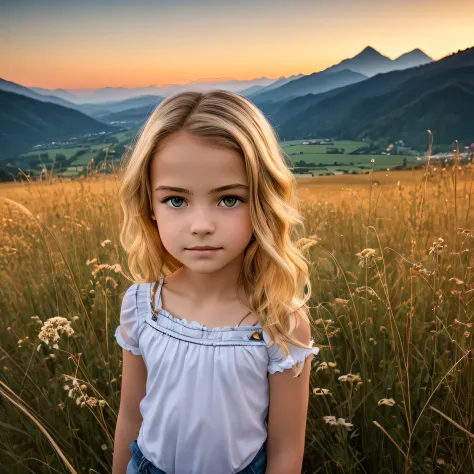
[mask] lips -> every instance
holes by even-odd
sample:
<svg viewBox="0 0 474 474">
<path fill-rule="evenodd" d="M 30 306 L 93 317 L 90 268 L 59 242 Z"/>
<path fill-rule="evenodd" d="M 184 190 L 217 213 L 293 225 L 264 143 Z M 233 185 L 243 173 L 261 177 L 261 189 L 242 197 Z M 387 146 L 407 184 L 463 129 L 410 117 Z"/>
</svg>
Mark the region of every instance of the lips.
<svg viewBox="0 0 474 474">
<path fill-rule="evenodd" d="M 220 249 L 216 247 L 204 246 L 196 246 L 188 249 L 189 250 L 215 250 Z"/>
</svg>

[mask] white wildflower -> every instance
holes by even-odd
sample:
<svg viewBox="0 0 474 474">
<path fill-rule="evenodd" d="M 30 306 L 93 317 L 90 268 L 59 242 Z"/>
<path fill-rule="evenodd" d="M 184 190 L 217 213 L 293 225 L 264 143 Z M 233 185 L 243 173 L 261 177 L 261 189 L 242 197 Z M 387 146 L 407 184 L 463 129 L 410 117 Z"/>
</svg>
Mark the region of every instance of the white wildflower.
<svg viewBox="0 0 474 474">
<path fill-rule="evenodd" d="M 440 236 L 437 241 L 433 242 L 432 247 L 430 247 L 429 251 L 429 255 L 433 255 L 433 258 L 436 259 L 437 255 L 441 253 L 447 246 L 448 245 L 444 244 L 444 240 Z"/>
<path fill-rule="evenodd" d="M 63 317 L 54 317 L 48 319 L 43 325 L 38 336 L 40 340 L 49 346 L 51 345 L 55 348 L 59 348 L 56 343 L 60 339 L 61 334 L 65 333 L 69 336 L 75 332 L 70 325 L 70 321 Z"/>
<path fill-rule="evenodd" d="M 336 417 L 334 416 L 323 416 L 323 418 L 326 424 L 330 424 L 332 425 L 337 424 Z"/>
<path fill-rule="evenodd" d="M 329 395 L 332 393 L 327 389 L 323 388 L 314 388 L 313 391 L 314 395 L 320 396 Z"/>
<path fill-rule="evenodd" d="M 342 382 L 347 382 L 351 383 L 355 381 L 360 381 L 361 379 L 359 375 L 357 374 L 358 375 L 350 374 L 349 372 L 349 374 L 338 377 L 338 380 Z"/>
<path fill-rule="evenodd" d="M 337 424 L 344 426 L 347 430 L 347 431 L 351 431 L 353 428 L 353 424 L 345 421 L 346 420 L 342 418 L 338 418 L 337 420 Z"/>
<path fill-rule="evenodd" d="M 359 266 L 361 267 L 365 267 L 369 268 L 373 267 L 376 263 L 378 261 L 382 260 L 382 257 L 377 257 L 376 254 L 376 250 L 371 248 L 367 248 L 356 254 L 359 260 Z"/>
<path fill-rule="evenodd" d="M 393 406 L 395 403 L 394 399 L 392 398 L 388 399 L 384 398 L 378 401 L 378 406 L 381 405 Z"/>
<path fill-rule="evenodd" d="M 321 370 L 325 370 L 329 367 L 328 366 L 326 362 L 321 362 L 317 368 L 316 371 L 317 372 Z"/>
<path fill-rule="evenodd" d="M 324 416 L 323 418 L 325 422 L 326 423 L 332 425 L 339 425 L 344 426 L 350 432 L 353 428 L 353 424 L 348 422 L 343 418 L 337 418 L 337 421 L 335 416 Z"/>
</svg>

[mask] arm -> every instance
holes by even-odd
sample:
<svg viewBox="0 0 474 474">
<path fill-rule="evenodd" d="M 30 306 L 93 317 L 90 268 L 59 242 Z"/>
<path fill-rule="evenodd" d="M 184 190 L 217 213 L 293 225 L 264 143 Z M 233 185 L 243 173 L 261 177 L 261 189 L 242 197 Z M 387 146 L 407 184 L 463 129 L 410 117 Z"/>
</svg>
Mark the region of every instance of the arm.
<svg viewBox="0 0 474 474">
<path fill-rule="evenodd" d="M 268 423 L 267 456 L 267 463 L 266 474 L 301 474 L 304 451 L 306 424 L 309 396 L 309 385 L 311 362 L 314 354 L 310 354 L 307 358 L 300 376 L 296 377 L 293 369 L 288 369 L 269 375 L 269 389 L 270 397 Z M 309 345 L 311 336 L 311 329 L 309 323 L 302 321 L 295 331 L 295 337 L 303 343 Z"/>
<path fill-rule="evenodd" d="M 146 385 L 147 371 L 146 366 L 141 355 L 134 355 L 129 351 L 123 349 L 123 358 L 120 405 L 115 432 L 112 474 L 125 474 L 127 465 L 131 458 L 130 444 L 137 438 L 142 421 L 142 417 L 139 408 L 139 404 L 146 394 Z"/>
</svg>

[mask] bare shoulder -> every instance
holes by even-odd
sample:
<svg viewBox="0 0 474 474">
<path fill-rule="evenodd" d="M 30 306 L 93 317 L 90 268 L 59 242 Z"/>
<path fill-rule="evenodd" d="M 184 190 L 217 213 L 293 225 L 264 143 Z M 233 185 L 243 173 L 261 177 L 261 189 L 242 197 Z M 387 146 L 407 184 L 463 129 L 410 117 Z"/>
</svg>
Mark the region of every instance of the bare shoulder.
<svg viewBox="0 0 474 474">
<path fill-rule="evenodd" d="M 293 333 L 294 337 L 304 344 L 309 345 L 311 338 L 311 324 L 306 320 L 302 317 L 298 317 L 298 324 Z"/>
</svg>

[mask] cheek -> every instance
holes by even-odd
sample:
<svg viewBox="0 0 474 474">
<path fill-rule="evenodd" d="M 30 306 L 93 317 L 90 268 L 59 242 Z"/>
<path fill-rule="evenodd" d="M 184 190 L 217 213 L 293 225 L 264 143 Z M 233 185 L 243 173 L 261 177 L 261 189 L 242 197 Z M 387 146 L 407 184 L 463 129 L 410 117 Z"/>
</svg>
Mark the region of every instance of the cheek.
<svg viewBox="0 0 474 474">
<path fill-rule="evenodd" d="M 227 234 L 232 234 L 236 240 L 248 240 L 251 236 L 253 229 L 250 214 L 248 209 L 242 208 L 223 222 L 222 225 L 223 228 Z"/>
<path fill-rule="evenodd" d="M 157 225 L 158 231 L 162 240 L 166 243 L 172 243 L 178 233 L 179 234 L 182 230 L 179 221 L 172 213 L 161 210 L 157 215 Z"/>
</svg>

